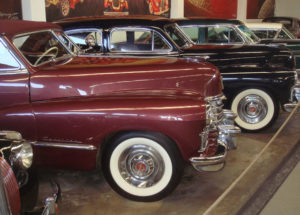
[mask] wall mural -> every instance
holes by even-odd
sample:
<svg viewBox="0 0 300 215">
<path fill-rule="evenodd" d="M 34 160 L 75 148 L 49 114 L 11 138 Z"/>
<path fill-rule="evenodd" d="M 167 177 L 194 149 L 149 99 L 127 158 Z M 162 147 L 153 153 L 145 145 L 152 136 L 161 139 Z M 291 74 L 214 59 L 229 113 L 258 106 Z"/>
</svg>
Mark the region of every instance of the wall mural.
<svg viewBox="0 0 300 215">
<path fill-rule="evenodd" d="M 237 18 L 237 0 L 185 0 L 184 3 L 184 16 L 187 17 L 195 17 L 214 18 L 224 18 L 228 19 Z"/>
<path fill-rule="evenodd" d="M 170 0 L 45 0 L 46 6 L 46 13 L 47 21 L 53 21 L 69 17 L 91 16 L 112 15 L 157 15 L 166 17 L 170 17 Z"/>
<path fill-rule="evenodd" d="M 0 19 L 21 19 L 22 17 L 21 0 L 4 0 L 0 1 Z"/>
<path fill-rule="evenodd" d="M 261 19 L 274 16 L 275 4 L 275 0 L 248 0 L 247 3 L 247 19 L 257 19 L 257 18 Z"/>
</svg>

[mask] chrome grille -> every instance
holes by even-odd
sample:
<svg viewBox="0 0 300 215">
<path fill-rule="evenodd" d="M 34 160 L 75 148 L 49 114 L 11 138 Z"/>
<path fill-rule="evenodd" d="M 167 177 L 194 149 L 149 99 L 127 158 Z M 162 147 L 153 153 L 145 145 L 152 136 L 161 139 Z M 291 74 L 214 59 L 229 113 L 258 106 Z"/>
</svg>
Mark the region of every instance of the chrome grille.
<svg viewBox="0 0 300 215">
<path fill-rule="evenodd" d="M 216 127 L 218 126 L 223 119 L 223 114 L 224 116 L 223 109 L 223 102 L 222 100 L 226 98 L 222 95 L 217 95 L 219 96 L 212 97 L 208 97 L 205 99 L 207 103 L 206 106 L 206 116 L 207 122 L 206 120 L 207 126 Z"/>
</svg>

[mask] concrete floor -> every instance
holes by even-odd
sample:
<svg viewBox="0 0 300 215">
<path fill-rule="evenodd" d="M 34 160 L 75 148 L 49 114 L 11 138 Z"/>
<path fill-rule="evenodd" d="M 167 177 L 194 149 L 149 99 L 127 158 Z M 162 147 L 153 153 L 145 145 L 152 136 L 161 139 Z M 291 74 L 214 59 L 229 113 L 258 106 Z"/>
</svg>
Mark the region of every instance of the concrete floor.
<svg viewBox="0 0 300 215">
<path fill-rule="evenodd" d="M 263 215 L 296 215 L 300 213 L 300 163 L 298 163 L 298 164 L 295 168 L 287 178 L 275 194 L 265 207 L 260 214 Z"/>
<path fill-rule="evenodd" d="M 77 215 L 85 214 L 86 215 L 118 214 L 131 215 L 138 211 L 139 215 L 156 214 L 168 214 L 175 215 L 183 214 L 187 215 L 192 214 L 217 214 L 228 215 L 237 214 L 243 206 L 260 187 L 263 183 L 276 169 L 279 164 L 285 159 L 296 144 L 296 141 L 300 139 L 300 113 L 295 115 L 281 134 L 244 177 L 239 181 L 235 181 L 240 175 L 257 156 L 288 116 L 288 113 L 282 113 L 274 126 L 263 132 L 255 134 L 243 133 L 238 139 L 238 149 L 229 153 L 226 165 L 222 171 L 209 173 L 207 172 L 200 173 L 194 170 L 191 166 L 187 165 L 185 171 L 182 181 L 174 192 L 169 196 L 161 201 L 150 203 L 146 203 L 134 202 L 123 198 L 113 191 L 106 182 L 101 172 L 86 172 L 43 170 L 40 171 L 41 185 L 41 192 L 45 194 L 45 188 L 47 183 L 50 179 L 54 179 L 60 184 L 62 191 L 62 200 L 59 202 L 60 214 Z M 236 182 L 236 186 L 232 187 L 231 191 L 226 190 L 233 182 Z M 217 199 L 224 193 L 225 190 L 228 195 L 221 199 Z M 218 204 L 214 204 L 217 200 Z"/>
</svg>

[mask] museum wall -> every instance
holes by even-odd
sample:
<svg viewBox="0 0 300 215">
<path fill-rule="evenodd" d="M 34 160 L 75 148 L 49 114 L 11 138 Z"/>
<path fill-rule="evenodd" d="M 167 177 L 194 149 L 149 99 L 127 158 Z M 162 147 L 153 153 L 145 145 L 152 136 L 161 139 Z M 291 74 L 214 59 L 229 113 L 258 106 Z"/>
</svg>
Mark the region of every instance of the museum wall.
<svg viewBox="0 0 300 215">
<path fill-rule="evenodd" d="M 300 7 L 299 0 L 169 0 L 169 4 L 166 8 L 170 8 L 162 15 L 173 18 L 181 18 L 184 16 L 198 16 L 216 18 L 236 18 L 244 21 L 248 20 L 259 19 L 275 14 L 277 16 L 292 16 L 300 18 Z M 9 13 L 17 13 L 20 18 L 23 14 L 23 19 L 30 20 L 45 20 L 52 21 L 56 18 L 64 18 L 61 14 L 59 5 L 46 3 L 42 0 L 3 0 L 0 5 L 0 12 Z M 84 11 L 92 11 L 94 15 L 100 15 L 105 13 L 105 9 L 103 5 L 104 0 L 77 0 L 78 3 L 74 4 L 70 10 L 70 14 L 76 16 L 87 15 Z M 139 7 L 135 8 L 137 0 L 128 0 L 129 7 L 128 14 L 149 14 L 148 5 L 144 1 L 144 4 L 139 4 Z M 21 12 L 20 8 L 21 2 L 23 6 Z M 97 5 L 102 5 L 97 8 L 93 2 Z M 60 2 L 58 1 L 47 1 L 50 2 Z M 95 10 L 98 8 L 99 11 Z"/>
<path fill-rule="evenodd" d="M 298 0 L 276 0 L 275 15 L 278 16 L 287 16 L 287 15 L 292 17 L 296 17 L 300 19 L 300 1 Z"/>
</svg>

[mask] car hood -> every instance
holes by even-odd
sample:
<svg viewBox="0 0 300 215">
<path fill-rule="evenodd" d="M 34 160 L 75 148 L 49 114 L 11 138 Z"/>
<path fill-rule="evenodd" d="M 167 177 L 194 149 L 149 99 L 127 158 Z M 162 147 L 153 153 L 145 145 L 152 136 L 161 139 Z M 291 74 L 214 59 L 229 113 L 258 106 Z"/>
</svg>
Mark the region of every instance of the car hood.
<svg viewBox="0 0 300 215">
<path fill-rule="evenodd" d="M 272 45 L 261 45 L 196 45 L 187 48 L 182 49 L 184 55 L 192 56 L 194 55 L 209 56 L 208 61 L 214 64 L 219 68 L 221 73 L 243 72 L 278 71 L 289 71 L 295 69 L 295 64 L 293 55 L 290 50 L 282 46 Z"/>
<path fill-rule="evenodd" d="M 62 63 L 57 64 L 53 63 L 39 67 L 31 74 L 30 81 L 30 85 L 31 101 L 38 101 L 73 97 L 88 96 L 127 95 L 144 95 L 149 96 L 162 95 L 175 96 L 184 95 L 197 99 L 209 96 L 219 95 L 222 91 L 221 77 L 217 68 L 208 62 L 185 59 L 173 58 L 139 58 L 89 57 L 74 57 Z"/>
</svg>

